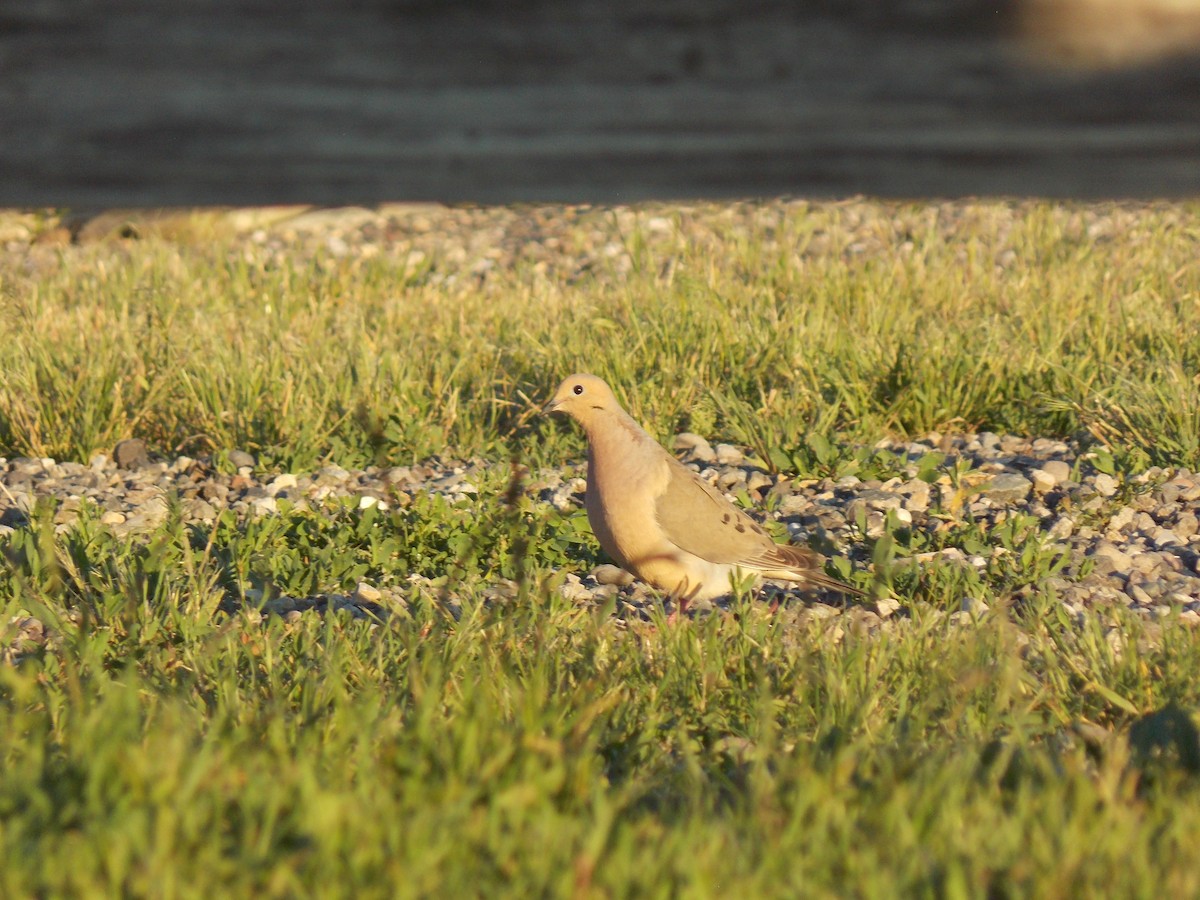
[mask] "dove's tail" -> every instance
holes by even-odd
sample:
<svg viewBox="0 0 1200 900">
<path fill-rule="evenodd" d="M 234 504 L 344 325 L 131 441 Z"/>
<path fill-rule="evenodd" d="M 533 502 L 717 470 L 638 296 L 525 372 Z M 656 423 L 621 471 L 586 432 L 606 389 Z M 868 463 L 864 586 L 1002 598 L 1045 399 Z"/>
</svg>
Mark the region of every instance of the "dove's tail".
<svg viewBox="0 0 1200 900">
<path fill-rule="evenodd" d="M 769 564 L 761 569 L 761 574 L 766 577 L 801 583 L 859 597 L 865 596 L 865 592 L 829 575 L 824 572 L 825 557 L 809 548 L 791 545 L 776 545 L 770 556 Z"/>
</svg>

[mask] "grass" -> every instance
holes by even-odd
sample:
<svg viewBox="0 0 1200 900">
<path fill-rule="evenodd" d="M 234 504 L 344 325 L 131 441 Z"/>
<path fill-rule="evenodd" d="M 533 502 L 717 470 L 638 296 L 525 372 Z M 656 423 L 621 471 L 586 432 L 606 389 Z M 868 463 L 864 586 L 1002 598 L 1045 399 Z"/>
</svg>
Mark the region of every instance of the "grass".
<svg viewBox="0 0 1200 900">
<path fill-rule="evenodd" d="M 468 580 L 458 621 L 424 593 L 382 624 L 335 614 L 259 622 L 254 611 L 213 615 L 226 589 L 246 570 L 263 572 L 295 523 L 205 534 L 171 523 L 146 542 L 120 542 L 87 523 L 56 536 L 49 519 L 35 520 L 23 542 L 9 543 L 11 570 L 0 589 L 9 616 L 23 607 L 50 625 L 53 643 L 0 670 L 0 810 L 4 895 L 302 896 L 557 895 L 764 895 L 1194 894 L 1200 887 L 1191 845 L 1200 816 L 1195 736 L 1171 717 L 1200 703 L 1200 635 L 1172 624 L 1152 633 L 1137 617 L 1070 619 L 1047 596 L 1021 613 L 998 611 L 966 625 L 926 602 L 879 635 L 833 634 L 827 624 L 772 617 L 758 603 L 672 629 L 663 622 L 625 625 L 601 611 L 576 608 L 539 589 L 519 601 L 483 604 Z M 395 533 L 353 510 L 312 544 L 362 554 L 354 528 Z M 341 562 L 315 553 L 317 577 L 337 584 Z M 547 554 L 537 550 L 530 564 L 533 581 L 551 577 Z"/>
<path fill-rule="evenodd" d="M 507 457 L 515 448 L 539 464 L 579 455 L 578 437 L 532 415 L 560 378 L 581 368 L 604 376 L 661 437 L 683 428 L 768 448 L 796 448 L 813 432 L 841 442 L 872 442 L 880 436 L 966 428 L 1044 435 L 1092 434 L 1133 457 L 1133 463 L 1200 465 L 1197 412 L 1200 407 L 1200 268 L 1195 264 L 1200 222 L 1190 205 L 1108 212 L 1122 232 L 1103 240 L 1088 237 L 1086 207 L 978 205 L 949 228 L 934 207 L 789 206 L 771 231 L 680 211 L 669 234 L 646 229 L 647 214 L 605 225 L 625 249 L 629 273 L 601 265 L 573 285 L 522 266 L 498 268 L 486 279 L 437 279 L 456 264 L 435 259 L 414 270 L 402 254 L 338 259 L 322 252 L 282 263 L 262 246 L 233 238 L 181 243 L 152 239 L 125 247 L 102 244 L 66 249 L 60 262 L 30 272 L 12 262 L 0 269 L 7 312 L 0 322 L 0 453 L 84 460 L 123 437 L 140 436 L 161 453 L 241 449 L 259 453 L 270 468 L 307 469 L 328 458 L 345 465 L 420 459 L 447 452 Z M 870 240 L 879 248 L 856 255 L 845 248 Z"/>
<path fill-rule="evenodd" d="M 74 527 L 57 529 L 49 504 L 0 542 L 0 745 L 0 896 L 940 896 L 1197 895 L 1194 837 L 1200 827 L 1200 634 L 1169 619 L 1151 623 L 1119 609 L 1074 618 L 1043 583 L 1063 563 L 1032 522 L 1015 515 L 991 531 L 957 519 L 929 534 L 889 521 L 882 538 L 859 537 L 904 607 L 877 633 L 740 598 L 729 612 L 668 627 L 566 603 L 554 588 L 601 559 L 579 516 L 507 494 L 508 466 L 496 465 L 473 502 L 419 497 L 404 509 L 282 508 L 278 516 L 191 526 L 174 515 L 146 536 L 118 537 L 87 509 Z M 1196 466 L 1197 217 L 1189 206 L 1131 212 L 1107 244 L 1087 238 L 1085 207 L 976 205 L 951 229 L 934 207 L 794 207 L 773 234 L 673 214 L 680 231 L 624 230 L 630 273 L 602 270 L 571 286 L 517 266 L 454 288 L 435 281 L 439 259 L 416 272 L 389 258 L 271 260 L 226 235 L 66 249 L 54 267 L 0 267 L 9 314 L 0 318 L 0 453 L 81 459 L 135 434 L 161 453 L 253 449 L 267 469 L 409 461 L 438 453 L 557 465 L 582 453 L 575 432 L 531 415 L 558 377 L 584 367 L 606 376 L 660 437 L 684 427 L 745 444 L 787 471 L 886 473 L 895 462 L 868 448 L 879 436 L 967 426 L 1107 443 L 1096 463 L 1128 472 L 1151 463 Z M 292 623 L 239 604 L 246 595 L 349 590 L 356 582 L 403 583 L 410 573 L 427 577 L 385 621 L 309 613 Z M 984 569 L 905 560 L 946 546 L 989 556 Z M 980 616 L 952 615 L 965 591 L 991 604 Z M 22 616 L 46 625 L 46 643 L 21 639 Z M 884 253 L 842 252 L 862 236 L 879 236 Z M 501 578 L 519 583 L 511 600 L 483 594 Z"/>
</svg>

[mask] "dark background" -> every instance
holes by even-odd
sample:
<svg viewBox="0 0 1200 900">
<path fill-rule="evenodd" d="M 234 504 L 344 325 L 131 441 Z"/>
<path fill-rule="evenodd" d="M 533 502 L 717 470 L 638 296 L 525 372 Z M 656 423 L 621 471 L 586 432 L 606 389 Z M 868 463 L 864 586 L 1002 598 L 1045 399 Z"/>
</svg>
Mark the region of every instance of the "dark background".
<svg viewBox="0 0 1200 900">
<path fill-rule="evenodd" d="M 1118 21 L 1090 0 L 1029 0 L 1030 6 L 969 0 L 827 0 L 789 4 L 716 0 L 614 0 L 545 2 L 213 0 L 34 0 L 0 5 L 0 205 L 81 207 L 396 201 L 603 201 L 792 194 L 822 196 L 861 193 L 898 197 L 1015 194 L 1057 197 L 1178 197 L 1200 193 L 1200 63 L 1192 51 L 1200 40 L 1200 12 L 1165 14 L 1150 0 L 1129 0 L 1122 10 L 1143 10 L 1140 18 Z"/>
</svg>

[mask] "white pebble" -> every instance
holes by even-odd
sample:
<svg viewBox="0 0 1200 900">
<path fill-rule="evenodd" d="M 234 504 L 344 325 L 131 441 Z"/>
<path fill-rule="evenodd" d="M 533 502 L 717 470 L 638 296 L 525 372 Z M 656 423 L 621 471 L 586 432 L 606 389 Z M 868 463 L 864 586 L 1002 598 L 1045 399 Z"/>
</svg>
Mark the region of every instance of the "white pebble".
<svg viewBox="0 0 1200 900">
<path fill-rule="evenodd" d="M 1065 482 L 1070 479 L 1071 471 L 1071 467 L 1065 462 L 1058 460 L 1052 460 L 1043 464 L 1040 471 L 1046 475 L 1054 479 L 1056 484 Z"/>
<path fill-rule="evenodd" d="M 377 603 L 382 599 L 383 595 L 379 589 L 365 582 L 359 582 L 356 587 L 352 595 L 352 600 L 364 602 Z"/>
<path fill-rule="evenodd" d="M 719 444 L 715 447 L 716 461 L 722 465 L 738 465 L 742 463 L 744 459 L 744 455 L 741 450 L 734 446 L 729 444 Z"/>
<path fill-rule="evenodd" d="M 876 601 L 874 605 L 874 610 L 881 619 L 889 617 L 900 609 L 900 602 L 893 598 L 887 597 Z"/>
</svg>

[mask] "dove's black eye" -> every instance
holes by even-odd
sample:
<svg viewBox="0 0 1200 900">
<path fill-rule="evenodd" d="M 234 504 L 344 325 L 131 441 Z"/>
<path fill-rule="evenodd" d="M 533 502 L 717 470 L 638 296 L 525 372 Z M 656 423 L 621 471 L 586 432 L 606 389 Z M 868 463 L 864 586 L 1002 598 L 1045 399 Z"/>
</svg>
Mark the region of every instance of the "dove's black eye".
<svg viewBox="0 0 1200 900">
<path fill-rule="evenodd" d="M 583 385 L 578 384 L 573 387 L 573 393 L 576 395 L 581 395 L 584 390 Z"/>
</svg>

